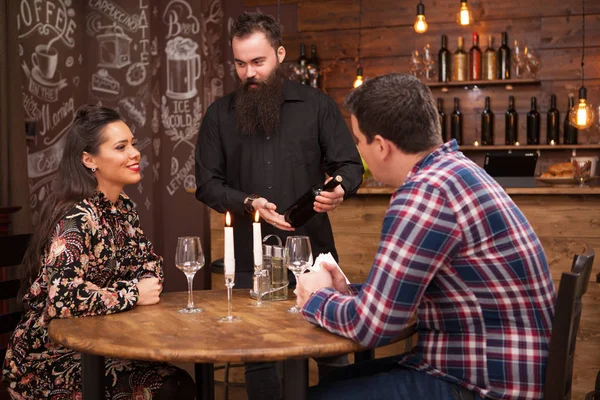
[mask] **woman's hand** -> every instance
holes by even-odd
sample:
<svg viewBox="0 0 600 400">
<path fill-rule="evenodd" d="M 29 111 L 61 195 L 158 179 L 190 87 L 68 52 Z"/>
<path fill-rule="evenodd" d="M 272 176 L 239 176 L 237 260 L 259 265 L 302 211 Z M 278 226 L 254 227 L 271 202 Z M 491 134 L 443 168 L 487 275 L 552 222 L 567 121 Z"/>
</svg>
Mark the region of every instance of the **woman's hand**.
<svg viewBox="0 0 600 400">
<path fill-rule="evenodd" d="M 157 304 L 160 299 L 160 294 L 162 291 L 162 285 L 159 280 L 159 279 L 155 277 L 145 278 L 140 280 L 137 284 L 138 291 L 139 293 L 137 305 L 150 305 Z"/>
</svg>

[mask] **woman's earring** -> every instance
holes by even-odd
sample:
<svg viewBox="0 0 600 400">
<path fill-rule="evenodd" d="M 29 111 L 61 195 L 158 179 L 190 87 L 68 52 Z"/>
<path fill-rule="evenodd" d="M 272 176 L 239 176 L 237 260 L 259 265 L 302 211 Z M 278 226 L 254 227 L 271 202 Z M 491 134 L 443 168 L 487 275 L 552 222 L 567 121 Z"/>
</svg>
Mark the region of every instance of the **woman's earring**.
<svg viewBox="0 0 600 400">
<path fill-rule="evenodd" d="M 92 172 L 96 172 L 96 168 L 94 167 L 92 167 L 91 170 Z"/>
</svg>

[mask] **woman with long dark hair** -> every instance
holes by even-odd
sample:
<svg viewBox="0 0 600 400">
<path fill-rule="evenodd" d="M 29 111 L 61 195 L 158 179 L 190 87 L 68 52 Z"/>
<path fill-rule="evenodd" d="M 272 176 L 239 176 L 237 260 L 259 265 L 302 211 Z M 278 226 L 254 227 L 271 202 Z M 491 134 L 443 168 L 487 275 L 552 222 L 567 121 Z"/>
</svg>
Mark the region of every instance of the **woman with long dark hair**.
<svg viewBox="0 0 600 400">
<path fill-rule="evenodd" d="M 55 189 L 44 205 L 24 261 L 25 269 L 24 288 L 28 288 L 23 300 L 27 311 L 11 337 L 3 367 L 3 376 L 13 399 L 47 398 L 56 400 L 81 398 L 81 360 L 79 354 L 51 341 L 48 335 L 48 326 L 51 319 L 110 314 L 127 310 L 135 306 L 157 304 L 162 288 L 162 258 L 155 254 L 152 245 L 141 230 L 138 215 L 131 200 L 122 193 L 124 185 L 137 183 L 140 179 L 139 153 L 132 133 L 116 111 L 98 106 L 82 106 L 68 132 Z M 139 398 L 186 399 L 194 397 L 194 384 L 186 372 L 169 364 L 112 359 L 108 358 L 105 365 L 105 392 L 108 399 Z"/>
</svg>

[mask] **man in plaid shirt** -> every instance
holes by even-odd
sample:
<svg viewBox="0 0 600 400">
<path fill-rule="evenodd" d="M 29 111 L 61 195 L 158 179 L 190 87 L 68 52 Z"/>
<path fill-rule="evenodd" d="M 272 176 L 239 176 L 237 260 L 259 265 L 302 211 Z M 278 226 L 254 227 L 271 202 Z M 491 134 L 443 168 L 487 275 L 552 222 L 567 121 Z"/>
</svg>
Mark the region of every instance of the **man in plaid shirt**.
<svg viewBox="0 0 600 400">
<path fill-rule="evenodd" d="M 347 285 L 335 266 L 327 265 L 319 272 L 302 275 L 296 290 L 303 315 L 310 322 L 369 347 L 380 346 L 389 342 L 417 315 L 418 343 L 413 350 L 400 356 L 351 366 L 341 374 L 347 379 L 322 384 L 311 390 L 311 398 L 462 399 L 542 399 L 551 327 L 556 294 L 542 245 L 525 217 L 504 190 L 484 171 L 459 151 L 455 140 L 442 144 L 437 111 L 430 91 L 422 82 L 410 75 L 392 74 L 370 79 L 350 94 L 345 104 L 351 113 L 353 132 L 359 149 L 377 181 L 399 188 L 392 196 L 383 223 L 379 248 L 366 282 L 361 285 Z"/>
</svg>

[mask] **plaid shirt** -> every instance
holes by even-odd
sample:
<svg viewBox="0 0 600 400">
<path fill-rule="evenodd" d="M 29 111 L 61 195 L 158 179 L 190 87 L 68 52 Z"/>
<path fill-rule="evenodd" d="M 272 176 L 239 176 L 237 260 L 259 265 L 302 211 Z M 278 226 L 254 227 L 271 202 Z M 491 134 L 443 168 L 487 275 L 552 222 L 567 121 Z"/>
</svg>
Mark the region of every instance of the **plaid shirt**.
<svg viewBox="0 0 600 400">
<path fill-rule="evenodd" d="M 489 175 L 461 153 L 454 140 L 433 151 L 416 164 L 402 185 L 393 195 L 383 223 L 380 245 L 365 284 L 351 286 L 352 295 L 343 295 L 329 288 L 317 291 L 303 307 L 303 316 L 311 322 L 369 347 L 379 346 L 390 342 L 417 314 L 418 343 L 414 349 L 402 356 L 400 363 L 476 391 L 480 396 L 496 399 L 534 399 L 542 397 L 550 335 L 556 294 L 542 246 L 527 220 L 507 194 Z"/>
</svg>

